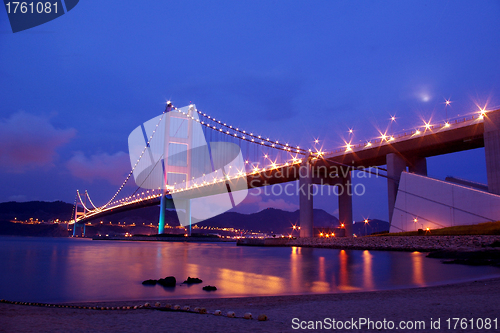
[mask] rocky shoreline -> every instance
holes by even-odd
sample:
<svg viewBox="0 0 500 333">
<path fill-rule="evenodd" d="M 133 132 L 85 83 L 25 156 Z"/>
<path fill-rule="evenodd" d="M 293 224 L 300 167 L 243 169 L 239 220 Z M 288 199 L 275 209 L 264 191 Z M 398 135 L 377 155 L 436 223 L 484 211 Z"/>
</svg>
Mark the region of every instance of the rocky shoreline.
<svg viewBox="0 0 500 333">
<path fill-rule="evenodd" d="M 343 237 L 320 238 L 316 237 L 289 239 L 239 239 L 237 245 L 258 246 L 292 246 L 326 248 L 341 249 L 399 251 L 417 251 L 421 252 L 444 251 L 456 251 L 463 252 L 480 251 L 485 249 L 500 248 L 500 235 L 482 235 L 460 236 L 435 236 L 428 235 L 424 236 L 376 236 L 347 238 Z"/>
</svg>

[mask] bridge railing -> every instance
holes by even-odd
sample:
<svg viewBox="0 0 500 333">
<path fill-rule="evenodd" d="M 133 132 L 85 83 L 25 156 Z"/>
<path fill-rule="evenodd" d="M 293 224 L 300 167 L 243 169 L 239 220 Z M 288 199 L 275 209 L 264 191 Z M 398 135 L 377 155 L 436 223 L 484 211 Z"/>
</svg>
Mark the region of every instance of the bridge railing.
<svg viewBox="0 0 500 333">
<path fill-rule="evenodd" d="M 424 125 L 408 131 L 397 132 L 392 135 L 385 134 L 381 137 L 370 140 L 365 143 L 351 144 L 335 149 L 326 155 L 346 153 L 356 150 L 369 148 L 377 144 L 389 144 L 393 142 L 412 138 L 416 135 L 421 135 L 419 134 L 427 135 L 436 133 L 432 130 L 450 130 L 454 128 L 453 125 L 459 124 L 463 126 L 466 122 L 479 121 L 483 121 L 486 111 L 482 110 L 481 112 L 470 115 L 453 118 L 447 122 L 441 122 L 433 125 L 429 124 L 424 124 Z"/>
</svg>

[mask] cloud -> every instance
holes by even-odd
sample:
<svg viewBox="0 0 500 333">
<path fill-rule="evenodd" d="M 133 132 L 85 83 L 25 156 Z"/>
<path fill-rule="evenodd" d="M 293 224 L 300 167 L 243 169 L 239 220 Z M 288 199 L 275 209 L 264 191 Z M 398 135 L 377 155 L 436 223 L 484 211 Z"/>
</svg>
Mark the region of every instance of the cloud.
<svg viewBox="0 0 500 333">
<path fill-rule="evenodd" d="M 66 166 L 73 176 L 91 182 L 95 180 L 104 180 L 114 185 L 120 185 L 125 179 L 125 178 L 131 169 L 129 155 L 123 152 L 118 152 L 112 155 L 105 153 L 96 154 L 87 158 L 83 152 L 79 151 L 74 153 L 74 155 L 66 164 Z"/>
<path fill-rule="evenodd" d="M 27 201 L 27 196 L 25 195 L 19 194 L 21 195 L 12 195 L 8 197 L 8 201 L 24 202 Z"/>
<path fill-rule="evenodd" d="M 72 139 L 76 135 L 76 130 L 72 128 L 66 129 L 56 129 L 50 122 L 48 117 L 40 116 L 27 113 L 22 111 L 12 114 L 8 119 L 0 119 L 0 167 L 8 172 L 21 173 L 32 168 L 48 166 L 53 166 L 54 161 L 57 156 L 56 149 L 64 145 Z"/>
</svg>

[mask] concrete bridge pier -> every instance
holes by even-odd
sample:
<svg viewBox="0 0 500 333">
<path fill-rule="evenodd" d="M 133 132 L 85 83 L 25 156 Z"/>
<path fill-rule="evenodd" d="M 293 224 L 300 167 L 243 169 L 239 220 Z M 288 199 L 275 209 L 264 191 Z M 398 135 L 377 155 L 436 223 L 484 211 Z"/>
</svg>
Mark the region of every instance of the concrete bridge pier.
<svg viewBox="0 0 500 333">
<path fill-rule="evenodd" d="M 403 171 L 406 171 L 408 165 L 409 172 L 421 175 L 427 176 L 427 165 L 425 157 L 419 158 L 421 157 L 414 158 L 408 161 L 400 154 L 392 153 L 386 155 L 387 173 L 388 196 L 389 216 L 389 223 L 392 223 L 392 218 L 396 201 L 400 178 Z"/>
<path fill-rule="evenodd" d="M 413 158 L 408 166 L 408 170 L 410 173 L 414 173 L 420 175 L 427 176 L 427 164 L 426 159 L 427 158 L 424 157 L 420 158 Z"/>
<path fill-rule="evenodd" d="M 300 228 L 300 237 L 313 237 L 313 194 L 312 167 L 309 159 L 305 159 L 301 166 L 299 170 L 299 206 L 300 212 L 299 220 Z"/>
<path fill-rule="evenodd" d="M 189 199 L 187 199 L 185 205 L 185 214 L 186 224 L 184 224 L 189 226 L 189 236 L 191 236 L 191 229 L 192 225 L 191 214 L 191 200 Z"/>
<path fill-rule="evenodd" d="M 171 197 L 164 194 L 161 199 L 160 204 L 160 211 L 158 227 L 158 234 L 162 234 L 164 233 L 165 223 L 165 217 L 166 209 L 174 209 L 175 207 L 173 201 Z"/>
<path fill-rule="evenodd" d="M 352 188 L 351 173 L 349 172 L 346 177 L 341 177 L 339 187 L 338 203 L 339 209 L 339 222 L 344 225 L 346 237 L 353 237 L 353 222 L 352 199 L 353 193 Z"/>
<path fill-rule="evenodd" d="M 167 199 L 165 194 L 163 194 L 161 198 L 160 205 L 160 210 L 158 226 L 158 234 L 162 234 L 164 233 L 165 221 L 166 205 L 166 201 Z"/>
<path fill-rule="evenodd" d="M 406 162 L 404 158 L 400 155 L 395 153 L 386 154 L 387 174 L 388 197 L 389 219 L 389 223 L 391 223 L 399 184 L 400 177 L 402 172 L 406 170 Z"/>
<path fill-rule="evenodd" d="M 500 194 L 500 113 L 499 111 L 487 113 L 484 117 L 484 141 L 486 165 L 488 189 L 489 192 L 496 194 Z"/>
</svg>

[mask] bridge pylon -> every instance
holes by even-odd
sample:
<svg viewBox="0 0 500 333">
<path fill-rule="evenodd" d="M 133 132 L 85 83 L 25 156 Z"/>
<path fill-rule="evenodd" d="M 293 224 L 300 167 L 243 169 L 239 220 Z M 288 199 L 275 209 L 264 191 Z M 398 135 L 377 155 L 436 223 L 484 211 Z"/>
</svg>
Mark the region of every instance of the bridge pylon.
<svg viewBox="0 0 500 333">
<path fill-rule="evenodd" d="M 86 214 L 85 210 L 85 206 L 77 200 L 75 204 L 75 212 L 74 219 L 75 223 L 73 225 L 73 233 L 72 237 L 76 237 L 76 230 L 77 226 L 83 227 L 83 235 L 85 238 L 85 223 L 77 223 L 77 221 L 78 217 L 87 215 Z M 78 208 L 80 205 L 83 209 L 83 211 L 78 211 Z"/>
</svg>

